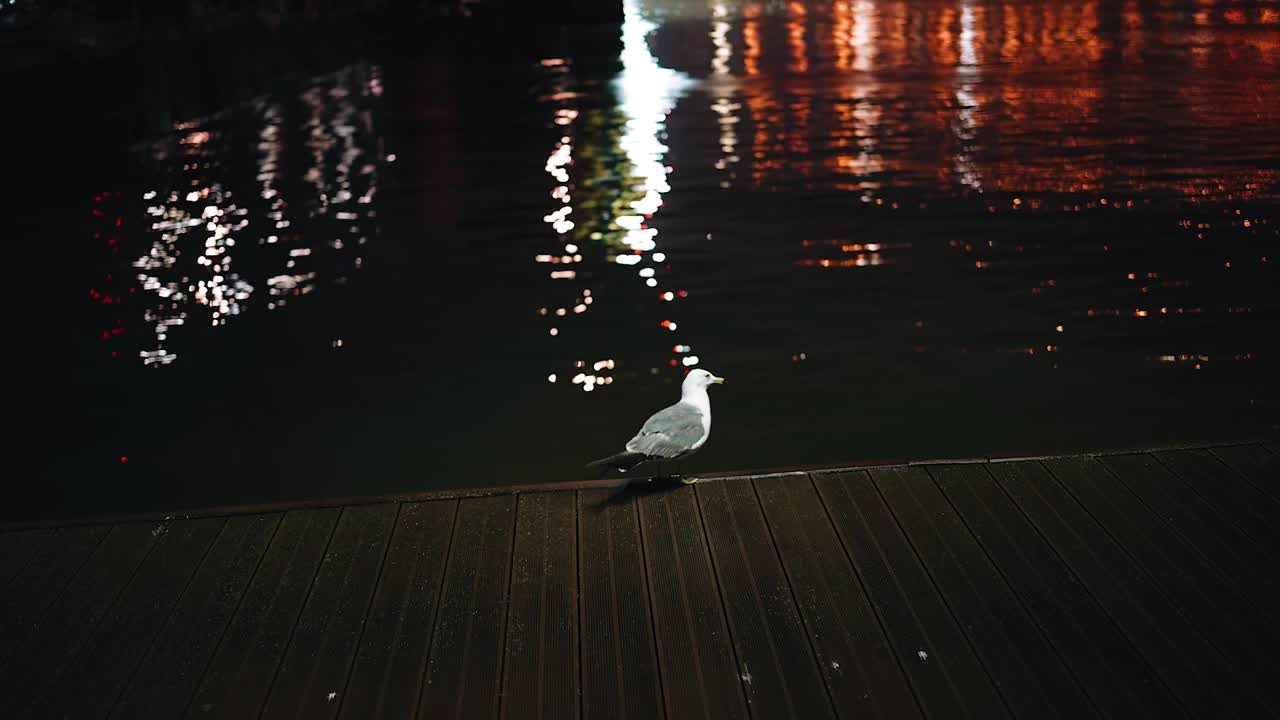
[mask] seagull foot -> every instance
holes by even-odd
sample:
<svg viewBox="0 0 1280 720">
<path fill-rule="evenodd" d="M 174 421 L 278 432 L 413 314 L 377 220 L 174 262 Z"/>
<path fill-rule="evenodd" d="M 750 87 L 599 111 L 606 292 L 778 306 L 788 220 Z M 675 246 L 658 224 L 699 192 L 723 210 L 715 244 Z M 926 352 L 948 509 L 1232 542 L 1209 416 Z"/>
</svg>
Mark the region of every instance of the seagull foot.
<svg viewBox="0 0 1280 720">
<path fill-rule="evenodd" d="M 700 479 L 695 476 L 679 476 L 680 482 L 686 485 L 690 485 L 695 483 Z"/>
</svg>

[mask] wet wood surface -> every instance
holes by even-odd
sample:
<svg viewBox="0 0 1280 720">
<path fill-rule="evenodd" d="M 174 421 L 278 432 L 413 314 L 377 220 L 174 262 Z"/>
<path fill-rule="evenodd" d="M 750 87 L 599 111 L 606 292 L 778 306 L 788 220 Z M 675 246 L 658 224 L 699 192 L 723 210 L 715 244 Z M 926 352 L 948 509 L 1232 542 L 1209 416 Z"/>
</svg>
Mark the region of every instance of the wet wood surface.
<svg viewBox="0 0 1280 720">
<path fill-rule="evenodd" d="M 616 489 L 574 485 L 475 497 L 404 498 L 339 507 L 286 507 L 0 531 L 0 716 L 7 718 L 459 717 L 550 718 L 1271 717 L 1280 716 L 1280 691 L 1270 650 L 1280 644 L 1280 583 L 1274 575 L 1280 512 L 1280 468 L 1275 445 L 1247 444 L 1196 449 L 965 463 L 945 463 L 719 478 L 688 486 L 641 482 Z"/>
</svg>

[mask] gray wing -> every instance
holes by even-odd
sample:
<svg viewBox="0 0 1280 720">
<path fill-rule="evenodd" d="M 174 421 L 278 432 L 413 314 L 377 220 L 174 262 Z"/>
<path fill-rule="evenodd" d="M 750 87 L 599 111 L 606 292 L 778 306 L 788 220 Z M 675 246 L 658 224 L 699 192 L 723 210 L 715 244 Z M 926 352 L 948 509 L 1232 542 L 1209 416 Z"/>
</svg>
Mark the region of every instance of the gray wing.
<svg viewBox="0 0 1280 720">
<path fill-rule="evenodd" d="M 691 450 L 694 444 L 704 436 L 704 430 L 701 412 L 694 406 L 684 403 L 678 403 L 656 413 L 645 422 L 638 434 L 626 444 L 627 451 L 642 453 L 651 457 L 674 458 Z"/>
</svg>

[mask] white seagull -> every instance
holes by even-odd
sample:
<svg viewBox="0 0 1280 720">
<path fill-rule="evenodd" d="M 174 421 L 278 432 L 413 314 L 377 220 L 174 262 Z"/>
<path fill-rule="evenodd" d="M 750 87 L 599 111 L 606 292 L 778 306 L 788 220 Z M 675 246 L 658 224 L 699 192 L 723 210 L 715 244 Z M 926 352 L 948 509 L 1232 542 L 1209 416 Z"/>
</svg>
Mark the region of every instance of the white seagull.
<svg viewBox="0 0 1280 720">
<path fill-rule="evenodd" d="M 588 468 L 614 468 L 624 473 L 642 463 L 650 461 L 664 462 L 684 457 L 696 451 L 704 445 L 709 437 L 711 425 L 711 410 L 708 386 L 723 383 L 724 379 L 701 368 L 690 372 L 682 383 L 680 401 L 652 415 L 643 425 L 640 430 L 626 445 L 624 451 L 589 463 Z M 680 478 L 687 484 L 696 482 L 696 478 Z"/>
</svg>

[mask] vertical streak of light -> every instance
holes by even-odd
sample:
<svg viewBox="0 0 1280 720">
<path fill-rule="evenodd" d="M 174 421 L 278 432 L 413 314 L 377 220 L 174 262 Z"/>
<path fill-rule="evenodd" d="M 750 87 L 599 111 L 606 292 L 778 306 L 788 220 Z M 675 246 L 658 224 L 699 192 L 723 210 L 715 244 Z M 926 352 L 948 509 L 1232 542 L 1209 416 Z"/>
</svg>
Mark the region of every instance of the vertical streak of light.
<svg viewBox="0 0 1280 720">
<path fill-rule="evenodd" d="M 851 35 L 852 23 L 849 0 L 838 0 L 833 7 L 833 31 L 835 55 L 835 63 L 837 71 L 843 73 L 849 72 L 851 68 Z"/>
<path fill-rule="evenodd" d="M 717 116 L 721 157 L 715 162 L 716 169 L 729 175 L 720 181 L 720 187 L 729 188 L 736 174 L 733 169 L 738 161 L 737 151 L 738 139 L 735 127 L 739 121 L 737 111 L 741 109 L 741 105 L 733 101 L 734 87 L 731 83 L 721 82 L 724 90 L 717 93 L 710 108 Z M 728 37 L 731 26 L 727 20 L 728 10 L 724 2 L 718 1 L 712 5 L 713 24 L 710 36 L 715 49 L 711 65 L 713 76 L 729 76 L 733 54 L 733 47 Z"/>
<path fill-rule="evenodd" d="M 954 173 L 962 185 L 979 192 L 983 190 L 981 173 L 975 161 L 975 151 L 978 129 L 978 118 L 981 110 L 974 87 L 982 80 L 976 44 L 977 35 L 972 0 L 961 0 L 960 30 L 959 41 L 960 48 L 959 61 L 954 72 L 954 95 L 957 108 L 957 115 L 953 130 L 958 146 L 953 162 Z"/>
<path fill-rule="evenodd" d="M 877 53 L 876 32 L 873 26 L 877 13 L 871 0 L 855 0 L 853 7 L 853 28 L 850 41 L 854 51 L 854 58 L 853 69 L 860 72 L 871 72 Z"/>
<path fill-rule="evenodd" d="M 729 13 L 727 7 L 723 2 L 715 2 L 712 7 L 712 28 L 710 32 L 710 36 L 714 50 L 711 66 L 713 75 L 728 75 L 730 71 L 730 64 L 732 56 L 732 44 L 727 37 L 732 25 L 725 19 Z"/>
<path fill-rule="evenodd" d="M 878 151 L 882 110 L 874 99 L 879 90 L 874 71 L 878 50 L 879 35 L 875 27 L 877 12 L 872 0 L 854 0 L 846 42 L 852 51 L 852 68 L 855 72 L 846 100 L 838 111 L 843 126 L 852 127 L 857 150 L 857 155 L 841 154 L 836 159 L 836 171 L 857 178 L 851 188 L 866 190 L 877 188 L 879 183 L 870 177 L 883 171 L 883 163 Z"/>
<path fill-rule="evenodd" d="M 787 18 L 786 25 L 788 40 L 788 44 L 791 56 L 788 70 L 795 74 L 802 75 L 808 72 L 809 66 L 807 45 L 805 37 L 807 17 L 808 13 L 803 3 L 793 0 L 787 4 Z"/>
<path fill-rule="evenodd" d="M 744 6 L 743 11 L 743 52 L 744 70 L 748 76 L 755 76 L 760 74 L 759 65 L 761 54 L 761 43 L 759 25 L 761 10 L 758 4 L 751 3 Z"/>
<path fill-rule="evenodd" d="M 661 66 L 648 47 L 648 35 L 657 27 L 640 13 L 640 0 L 623 0 L 621 71 L 612 82 L 623 124 L 617 143 L 628 169 L 620 204 L 612 204 L 605 222 L 611 233 L 621 231 L 620 236 L 609 241 L 615 253 L 610 256 L 611 262 L 634 270 L 647 288 L 659 287 L 658 271 L 669 264 L 669 257 L 657 250 L 657 229 L 649 224 L 653 215 L 663 206 L 663 195 L 671 190 L 668 179 L 671 169 L 666 166 L 666 117 L 694 82 L 686 75 Z M 555 123 L 565 132 L 548 159 L 545 170 L 558 182 L 551 195 L 563 203 L 559 210 L 545 217 L 562 236 L 575 226 L 566 218 L 571 209 L 568 201 L 572 185 L 567 168 L 573 164 L 575 145 L 567 128 L 578 118 L 578 110 L 562 107 L 556 111 Z M 571 384 L 589 392 L 613 382 L 613 376 L 588 375 L 584 370 L 567 375 Z M 582 313 L 597 298 L 585 289 L 574 314 Z M 559 262 L 579 262 L 581 256 L 567 247 Z M 606 359 L 591 366 L 596 372 L 614 367 L 614 360 Z M 667 318 L 660 325 L 675 333 L 679 324 Z M 552 279 L 575 277 L 571 271 L 551 272 Z M 568 308 L 556 308 L 555 317 L 569 317 Z M 574 362 L 574 370 L 587 367 L 583 359 Z M 553 256 L 539 257 L 538 262 L 557 262 Z M 557 372 L 546 376 L 551 383 L 560 376 Z M 559 336 L 558 326 L 550 329 L 551 336 Z M 585 177 L 582 182 L 587 183 L 596 178 Z M 668 301 L 677 293 L 667 292 Z M 545 307 L 541 314 L 550 314 Z"/>
<path fill-rule="evenodd" d="M 662 204 L 662 195 L 670 191 L 667 178 L 670 171 L 665 164 L 666 145 L 662 141 L 667 116 L 693 83 L 687 75 L 661 66 L 648 47 L 647 37 L 656 26 L 642 17 L 639 7 L 640 0 L 624 0 L 622 71 L 614 83 L 620 99 L 620 109 L 626 119 L 620 146 L 631 163 L 634 175 L 641 179 L 639 190 L 644 196 L 631 203 L 632 217 L 619 216 L 614 221 L 627 231 L 623 241 L 641 255 L 645 263 L 657 263 L 657 230 L 646 223 Z M 647 287 L 656 288 L 661 281 L 648 266 L 639 272 Z M 663 320 L 663 326 L 674 332 L 679 325 L 671 320 Z"/>
</svg>

